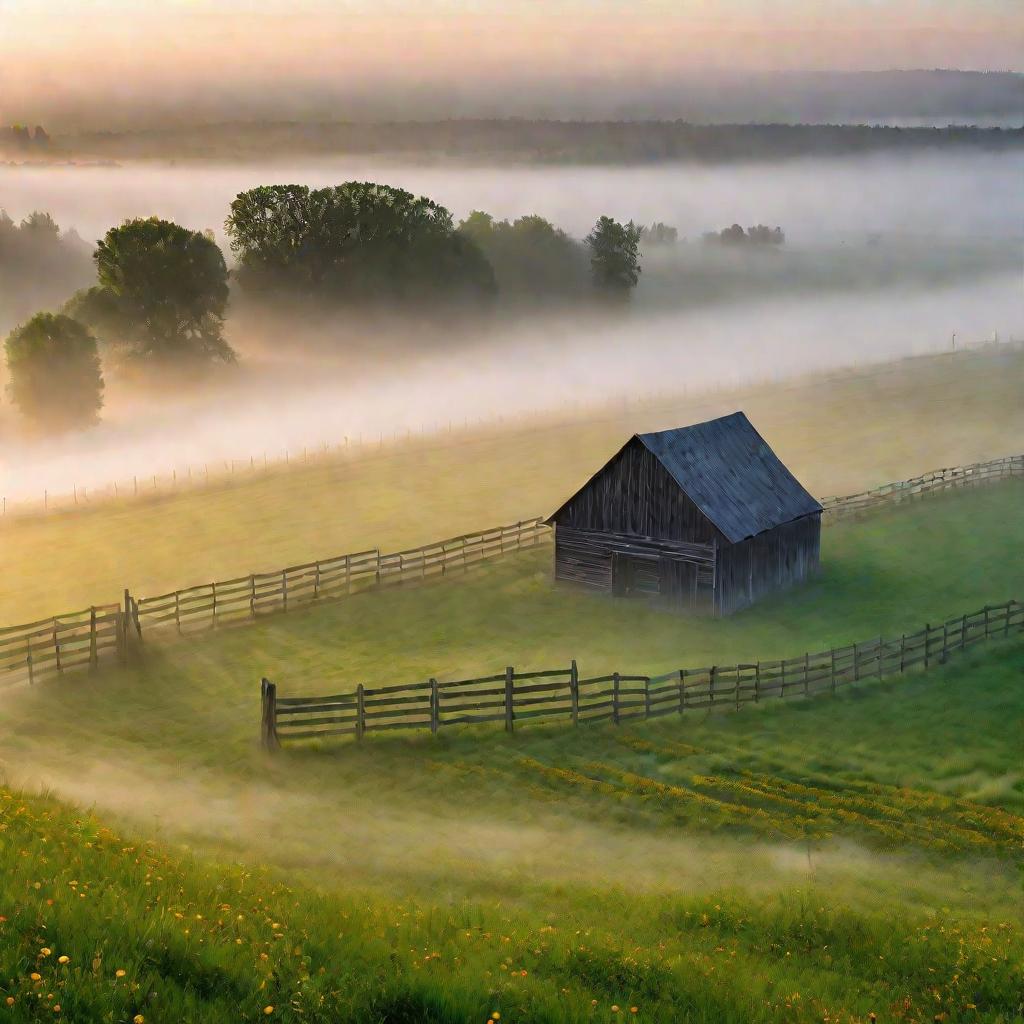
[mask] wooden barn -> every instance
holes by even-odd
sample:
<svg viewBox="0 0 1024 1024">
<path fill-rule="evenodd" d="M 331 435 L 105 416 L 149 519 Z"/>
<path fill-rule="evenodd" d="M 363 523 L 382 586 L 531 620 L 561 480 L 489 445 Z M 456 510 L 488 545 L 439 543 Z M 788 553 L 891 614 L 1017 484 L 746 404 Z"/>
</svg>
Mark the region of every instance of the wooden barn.
<svg viewBox="0 0 1024 1024">
<path fill-rule="evenodd" d="M 765 594 L 807 579 L 819 567 L 821 506 L 791 474 L 741 411 L 711 421 L 666 431 L 634 435 L 620 451 L 546 521 L 555 528 L 555 579 L 618 595 L 654 598 L 672 606 L 727 614 L 751 604 Z"/>
</svg>

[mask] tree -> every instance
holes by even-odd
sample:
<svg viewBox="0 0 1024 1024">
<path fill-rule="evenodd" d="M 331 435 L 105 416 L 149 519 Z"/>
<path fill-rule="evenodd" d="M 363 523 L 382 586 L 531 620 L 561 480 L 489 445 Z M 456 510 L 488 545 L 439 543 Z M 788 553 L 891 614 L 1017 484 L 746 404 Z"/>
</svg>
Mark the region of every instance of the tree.
<svg viewBox="0 0 1024 1024">
<path fill-rule="evenodd" d="M 489 299 L 495 291 L 493 271 L 474 240 L 455 231 L 450 212 L 433 201 L 393 187 L 369 182 L 348 182 L 338 186 L 315 190 L 299 185 L 264 186 L 241 193 L 234 200 L 225 226 L 239 264 L 238 280 L 247 291 L 307 296 L 350 303 L 396 302 L 477 301 Z"/>
<path fill-rule="evenodd" d="M 624 225 L 607 216 L 601 216 L 586 239 L 591 255 L 591 268 L 593 284 L 605 296 L 622 301 L 627 300 L 633 288 L 637 285 L 641 268 L 639 264 L 638 249 L 640 230 L 632 221 Z"/>
<path fill-rule="evenodd" d="M 587 252 L 580 243 L 542 217 L 535 215 L 522 216 L 511 223 L 507 220 L 496 221 L 486 212 L 474 211 L 458 226 L 459 233 L 473 240 L 493 267 L 500 292 L 504 296 L 536 302 L 573 298 L 582 293 L 587 285 Z"/>
<path fill-rule="evenodd" d="M 232 361 L 234 354 L 223 337 L 223 325 L 228 296 L 228 277 L 223 255 L 214 241 L 203 234 L 155 217 L 128 221 L 108 231 L 94 254 L 100 284 L 76 295 L 64 310 L 91 325 L 105 342 L 124 348 L 130 356 L 143 359 L 191 359 Z"/>
<path fill-rule="evenodd" d="M 26 417 L 47 430 L 64 430 L 96 423 L 101 406 L 104 387 L 96 340 L 83 324 L 61 314 L 38 313 L 25 324 L 11 332 L 4 345 L 10 381 L 8 391 L 12 400 Z"/>
</svg>

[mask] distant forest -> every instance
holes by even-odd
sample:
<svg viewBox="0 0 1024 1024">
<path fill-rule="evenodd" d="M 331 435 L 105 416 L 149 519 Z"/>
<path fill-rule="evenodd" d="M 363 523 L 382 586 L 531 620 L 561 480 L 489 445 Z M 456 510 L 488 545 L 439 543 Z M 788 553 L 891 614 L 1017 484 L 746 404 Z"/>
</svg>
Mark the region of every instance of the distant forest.
<svg viewBox="0 0 1024 1024">
<path fill-rule="evenodd" d="M 557 121 L 509 119 L 374 123 L 308 123 L 288 122 L 230 123 L 155 130 L 93 133 L 53 137 L 48 150 L 52 158 L 265 159 L 269 156 L 338 154 L 369 155 L 389 154 L 436 159 L 498 159 L 545 163 L 643 163 L 665 161 L 727 162 L 735 161 L 840 156 L 887 151 L 905 152 L 964 150 L 1003 151 L 1024 149 L 1024 127 L 1009 129 L 954 126 L 943 128 L 906 128 L 859 125 L 699 125 L 676 121 Z"/>
</svg>

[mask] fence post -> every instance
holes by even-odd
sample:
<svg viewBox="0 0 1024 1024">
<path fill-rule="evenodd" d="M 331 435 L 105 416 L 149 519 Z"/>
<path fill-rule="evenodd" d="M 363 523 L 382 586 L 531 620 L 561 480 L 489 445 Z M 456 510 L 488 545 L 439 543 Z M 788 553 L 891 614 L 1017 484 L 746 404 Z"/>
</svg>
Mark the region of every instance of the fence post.
<svg viewBox="0 0 1024 1024">
<path fill-rule="evenodd" d="M 514 692 L 513 688 L 514 674 L 514 668 L 507 665 L 505 673 L 505 730 L 510 733 L 514 731 L 514 719 L 513 706 Z"/>
<path fill-rule="evenodd" d="M 27 640 L 27 666 L 30 685 L 34 684 L 34 669 L 31 640 L 31 636 Z"/>
<path fill-rule="evenodd" d="M 215 580 L 211 585 L 212 595 L 212 624 L 215 629 L 217 625 L 217 584 Z"/>
<path fill-rule="evenodd" d="M 261 728 L 261 740 L 263 748 L 270 751 L 278 749 L 280 745 L 276 727 L 276 685 L 264 677 L 261 681 L 261 701 L 262 705 Z"/>
<path fill-rule="evenodd" d="M 900 652 L 900 657 L 899 670 L 901 674 L 905 672 L 905 661 L 906 639 L 906 635 L 905 633 L 901 635 Z"/>
<path fill-rule="evenodd" d="M 439 727 L 439 696 L 438 681 L 434 678 L 430 678 L 430 726 L 432 734 L 436 734 Z"/>
<path fill-rule="evenodd" d="M 734 685 L 735 707 L 736 712 L 740 709 L 740 684 L 742 676 L 742 671 L 739 665 L 737 665 L 735 675 Z"/>
<path fill-rule="evenodd" d="M 572 659 L 570 669 L 570 686 L 571 716 L 573 725 L 578 727 L 579 703 L 579 693 L 578 670 L 576 659 Z"/>
<path fill-rule="evenodd" d="M 97 629 L 96 610 L 95 606 L 90 606 L 90 640 L 89 663 L 90 671 L 94 671 L 98 664 L 97 633 Z"/>
<path fill-rule="evenodd" d="M 853 682 L 856 683 L 859 679 L 859 677 L 858 643 L 855 641 L 853 644 Z"/>
<path fill-rule="evenodd" d="M 320 564 L 318 560 L 314 565 L 314 598 L 315 600 L 319 598 L 320 584 Z"/>
<path fill-rule="evenodd" d="M 59 674 L 63 674 L 63 669 L 60 654 L 60 647 L 58 635 L 58 622 L 56 616 L 53 619 L 53 627 L 52 636 L 55 653 L 56 665 Z"/>
<path fill-rule="evenodd" d="M 837 688 L 836 663 L 836 653 L 833 645 L 830 649 L 830 681 L 832 694 L 835 695 Z"/>
<path fill-rule="evenodd" d="M 877 677 L 880 681 L 882 677 L 882 661 L 884 638 L 880 634 L 877 652 L 877 658 L 876 671 Z"/>
<path fill-rule="evenodd" d="M 287 576 L 286 570 L 282 570 L 281 576 L 282 578 L 282 591 L 283 611 L 287 613 L 288 607 L 288 599 Z"/>
<path fill-rule="evenodd" d="M 988 639 L 990 635 L 990 610 L 987 604 L 984 608 L 984 620 L 985 634 L 984 632 L 985 639 Z"/>
<path fill-rule="evenodd" d="M 613 718 L 613 722 L 616 726 L 620 724 L 620 697 L 619 693 L 620 687 L 620 675 L 617 671 L 613 673 L 613 702 L 612 706 Z"/>
<path fill-rule="evenodd" d="M 254 620 L 256 617 L 256 611 L 255 602 L 256 598 L 255 579 L 255 574 L 250 574 L 250 610 L 251 616 Z"/>
<path fill-rule="evenodd" d="M 925 670 L 927 670 L 929 666 L 929 656 L 930 636 L 931 628 L 930 624 L 926 623 L 924 633 L 924 658 L 923 665 Z"/>
<path fill-rule="evenodd" d="M 967 636 L 967 616 L 965 613 L 962 617 L 961 630 L 961 642 L 960 646 L 961 650 L 965 649 Z"/>
<path fill-rule="evenodd" d="M 679 669 L 679 703 L 678 708 L 680 715 L 685 711 L 685 687 L 686 669 Z"/>
<path fill-rule="evenodd" d="M 347 595 L 351 594 L 351 556 L 347 554 L 345 557 L 345 579 L 346 593 Z"/>
<path fill-rule="evenodd" d="M 141 643 L 142 637 L 142 633 L 137 604 L 127 588 L 124 591 L 124 609 L 126 625 L 125 624 L 126 639 L 128 634 L 130 625 L 134 625 L 136 632 L 137 638 Z"/>
<path fill-rule="evenodd" d="M 940 663 L 945 663 L 948 659 L 948 621 L 944 621 L 943 626 L 943 642 L 940 660 Z"/>
<path fill-rule="evenodd" d="M 804 660 L 803 685 L 803 690 L 804 696 L 809 696 L 809 652 L 805 652 Z"/>
<path fill-rule="evenodd" d="M 362 741 L 365 731 L 365 708 L 364 685 L 359 683 L 356 690 L 357 702 L 356 733 L 356 739 Z"/>
<path fill-rule="evenodd" d="M 715 685 L 717 666 L 711 666 L 709 674 L 709 704 L 713 705 L 715 700 Z"/>
<path fill-rule="evenodd" d="M 645 719 L 650 717 L 651 700 L 650 699 L 650 677 L 644 677 L 644 692 L 645 714 Z"/>
</svg>

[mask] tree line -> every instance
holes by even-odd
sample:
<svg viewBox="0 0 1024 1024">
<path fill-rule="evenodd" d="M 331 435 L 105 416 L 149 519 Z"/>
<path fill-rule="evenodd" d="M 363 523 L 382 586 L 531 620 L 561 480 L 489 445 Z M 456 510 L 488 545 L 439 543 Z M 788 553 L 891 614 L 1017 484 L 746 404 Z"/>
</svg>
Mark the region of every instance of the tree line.
<svg viewBox="0 0 1024 1024">
<path fill-rule="evenodd" d="M 223 334 L 232 278 L 247 301 L 320 305 L 329 308 L 487 311 L 501 298 L 531 304 L 592 298 L 614 304 L 626 303 L 640 275 L 639 246 L 644 229 L 603 215 L 580 242 L 536 215 L 502 222 L 476 210 L 458 225 L 444 206 L 397 188 L 370 182 L 349 182 L 319 190 L 300 185 L 261 186 L 241 193 L 232 202 L 225 226 L 235 264 L 231 272 L 212 232 L 199 232 L 156 217 L 129 220 L 109 230 L 92 253 L 95 283 L 74 293 L 57 312 L 39 312 L 11 332 L 5 344 L 11 401 L 39 428 L 62 430 L 95 422 L 102 407 L 104 385 L 100 358 L 154 366 L 232 362 L 236 357 Z M 32 215 L 47 221 L 43 228 L 51 234 L 57 227 L 46 215 Z"/>
</svg>

